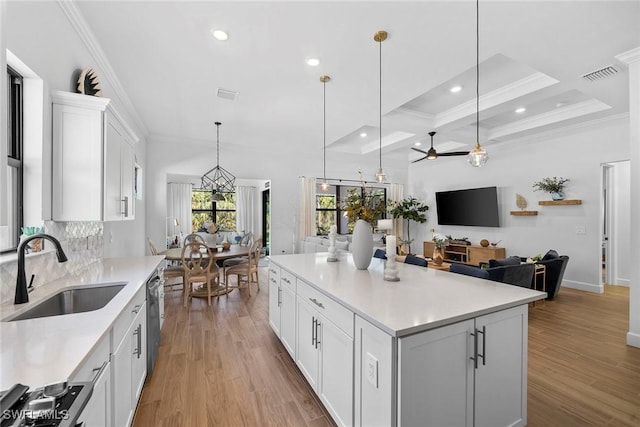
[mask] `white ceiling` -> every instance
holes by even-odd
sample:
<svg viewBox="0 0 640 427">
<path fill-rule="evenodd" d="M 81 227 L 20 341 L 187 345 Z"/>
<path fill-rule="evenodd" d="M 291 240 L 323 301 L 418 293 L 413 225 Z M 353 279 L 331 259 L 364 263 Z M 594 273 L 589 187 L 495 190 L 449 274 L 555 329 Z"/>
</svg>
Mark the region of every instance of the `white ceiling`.
<svg viewBox="0 0 640 427">
<path fill-rule="evenodd" d="M 418 141 L 427 150 L 430 131 L 438 131 L 435 140 L 437 150 L 469 150 L 475 142 L 476 87 L 475 82 L 476 40 L 475 1 L 282 2 L 82 1 L 75 3 L 101 47 L 152 140 L 215 144 L 215 121 L 221 121 L 221 143 L 242 150 L 267 146 L 273 149 L 304 149 L 322 147 L 322 73 L 333 78 L 326 86 L 326 122 L 328 151 L 368 153 L 379 149 L 379 46 L 372 37 L 381 28 L 390 34 L 382 46 L 382 143 L 385 155 L 402 156 L 412 161 L 421 156 L 409 149 Z M 516 1 L 480 2 L 480 112 L 481 144 L 508 142 L 555 128 L 628 112 L 628 71 L 614 56 L 640 46 L 640 1 L 630 1 Z M 609 65 L 619 70 L 615 75 L 592 83 L 580 76 Z M 210 35 L 210 29 L 223 29 L 229 33 L 229 41 L 219 42 Z M 235 101 L 216 97 L 218 88 L 239 92 Z M 305 60 L 313 55 L 322 61 L 316 68 L 306 65 Z M 455 84 L 463 85 L 463 90 L 453 95 L 448 89 Z M 520 106 L 528 109 L 520 115 L 513 111 Z"/>
</svg>

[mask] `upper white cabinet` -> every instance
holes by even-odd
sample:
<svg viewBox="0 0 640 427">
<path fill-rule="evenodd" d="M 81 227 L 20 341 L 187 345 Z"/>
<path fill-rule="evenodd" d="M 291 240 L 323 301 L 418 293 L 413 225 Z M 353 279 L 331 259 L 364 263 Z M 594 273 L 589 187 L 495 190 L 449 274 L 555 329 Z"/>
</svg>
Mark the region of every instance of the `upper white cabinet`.
<svg viewBox="0 0 640 427">
<path fill-rule="evenodd" d="M 134 145 L 138 139 L 111 104 L 109 99 L 58 91 L 52 93 L 53 108 L 52 189 L 52 220 L 57 221 L 108 221 L 134 219 L 134 198 L 135 164 Z"/>
</svg>

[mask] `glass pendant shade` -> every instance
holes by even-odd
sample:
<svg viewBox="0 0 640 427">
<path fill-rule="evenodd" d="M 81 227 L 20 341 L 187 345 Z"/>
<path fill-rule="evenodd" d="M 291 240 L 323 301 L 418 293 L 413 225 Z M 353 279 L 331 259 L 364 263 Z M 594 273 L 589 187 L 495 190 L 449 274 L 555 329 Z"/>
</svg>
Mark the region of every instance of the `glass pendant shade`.
<svg viewBox="0 0 640 427">
<path fill-rule="evenodd" d="M 488 161 L 489 157 L 486 151 L 480 144 L 479 142 L 476 142 L 476 145 L 473 150 L 469 152 L 468 156 L 468 160 L 469 164 L 475 167 L 482 167 Z"/>
<path fill-rule="evenodd" d="M 376 181 L 379 183 L 384 183 L 386 180 L 386 175 L 383 170 L 384 169 L 380 168 L 375 175 Z"/>
</svg>

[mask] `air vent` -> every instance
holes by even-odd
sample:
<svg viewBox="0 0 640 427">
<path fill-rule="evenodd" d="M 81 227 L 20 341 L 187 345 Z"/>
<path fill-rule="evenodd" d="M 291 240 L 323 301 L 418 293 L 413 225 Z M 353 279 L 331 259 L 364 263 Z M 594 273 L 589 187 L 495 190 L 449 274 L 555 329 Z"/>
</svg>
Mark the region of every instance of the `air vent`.
<svg viewBox="0 0 640 427">
<path fill-rule="evenodd" d="M 595 81 L 604 79 L 618 73 L 618 70 L 611 65 L 594 71 L 584 75 L 581 77 L 589 81 Z"/>
<path fill-rule="evenodd" d="M 218 88 L 217 91 L 217 96 L 221 98 L 222 98 L 234 101 L 238 93 L 234 91 Z"/>
</svg>

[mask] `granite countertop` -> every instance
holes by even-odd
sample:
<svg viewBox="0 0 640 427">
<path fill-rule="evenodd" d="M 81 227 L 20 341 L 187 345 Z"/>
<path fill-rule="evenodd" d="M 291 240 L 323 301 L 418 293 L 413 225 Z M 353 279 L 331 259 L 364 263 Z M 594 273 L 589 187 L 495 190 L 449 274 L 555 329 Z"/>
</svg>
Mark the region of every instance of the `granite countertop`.
<svg viewBox="0 0 640 427">
<path fill-rule="evenodd" d="M 280 255 L 270 256 L 271 261 L 295 275 L 392 336 L 399 337 L 461 321 L 545 298 L 546 293 L 501 283 L 433 269 L 398 263 L 400 282 L 383 281 L 384 260 L 373 258 L 368 270 L 356 270 L 350 253 L 338 254 L 339 262 L 327 263 L 327 253 L 311 253 L 309 254 Z"/>
<path fill-rule="evenodd" d="M 145 283 L 164 258 L 160 256 L 144 256 L 142 257 L 105 259 L 92 265 L 73 276 L 60 279 L 41 285 L 29 294 L 30 303 L 18 305 L 8 303 L 0 306 L 0 319 L 6 319 L 16 313 L 25 311 L 39 302 L 67 287 L 116 282 L 127 282 L 126 286 L 103 308 L 89 312 L 8 322 L 0 321 L 0 390 L 6 390 L 17 382 L 33 387 L 64 380 L 72 377 L 97 344 L 109 331 L 113 323 L 137 292 Z"/>
</svg>

